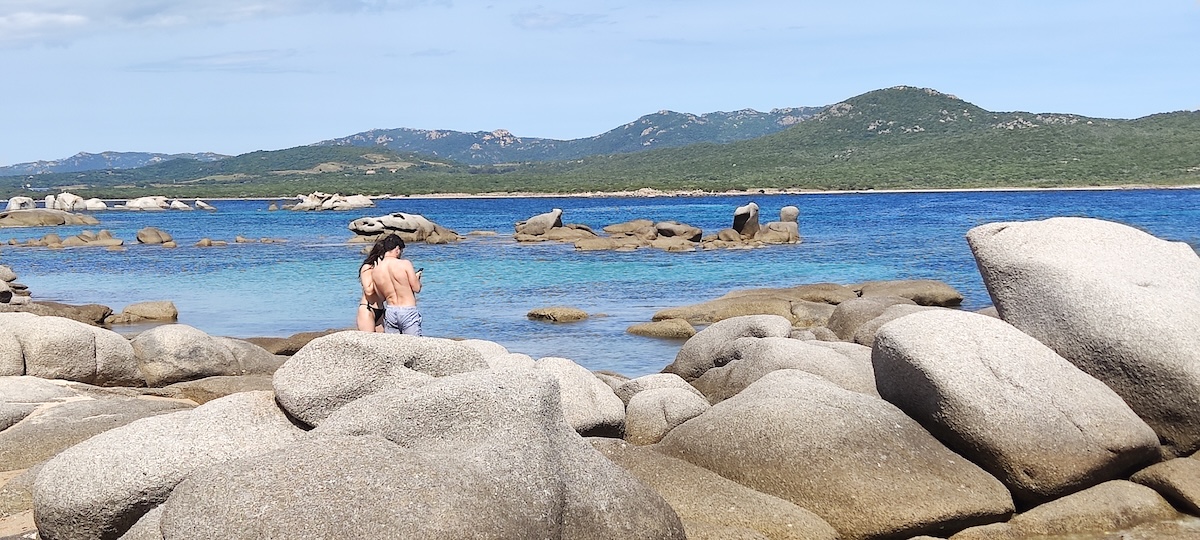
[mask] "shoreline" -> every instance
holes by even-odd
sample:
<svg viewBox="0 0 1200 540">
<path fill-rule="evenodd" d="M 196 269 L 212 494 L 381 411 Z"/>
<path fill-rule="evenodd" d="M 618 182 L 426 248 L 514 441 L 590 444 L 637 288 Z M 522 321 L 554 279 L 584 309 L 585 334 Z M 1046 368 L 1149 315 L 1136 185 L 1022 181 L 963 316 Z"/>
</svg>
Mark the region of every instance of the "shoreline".
<svg viewBox="0 0 1200 540">
<path fill-rule="evenodd" d="M 919 187 L 900 190 L 813 190 L 809 188 L 785 188 L 765 187 L 754 190 L 730 190 L 722 191 L 680 190 L 664 191 L 649 187 L 628 191 L 587 191 L 571 193 L 553 193 L 526 191 L 470 193 L 458 192 L 409 194 L 405 197 L 394 194 L 379 194 L 375 196 L 364 196 L 373 200 L 436 199 L 536 199 L 593 198 L 661 198 L 711 197 L 774 196 L 821 196 L 825 194 L 917 193 L 965 193 L 1059 191 L 1125 191 L 1148 190 L 1200 190 L 1200 184 L 1192 184 L 1164 186 L 1149 184 L 1124 184 L 1111 186 L 1011 187 Z M 297 196 L 258 197 L 166 197 L 170 199 L 231 200 L 291 200 L 305 197 Z M 110 200 L 129 200 L 126 198 L 102 198 L 106 203 Z M 0 198 L 0 203 L 8 200 Z"/>
</svg>

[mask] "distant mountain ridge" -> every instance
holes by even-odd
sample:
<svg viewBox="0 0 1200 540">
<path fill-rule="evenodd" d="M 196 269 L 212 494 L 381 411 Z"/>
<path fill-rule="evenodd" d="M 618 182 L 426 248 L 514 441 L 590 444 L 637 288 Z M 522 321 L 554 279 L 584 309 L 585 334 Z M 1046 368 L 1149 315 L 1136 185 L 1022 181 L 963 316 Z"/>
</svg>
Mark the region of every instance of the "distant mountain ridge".
<svg viewBox="0 0 1200 540">
<path fill-rule="evenodd" d="M 132 169 L 176 159 L 188 159 L 198 161 L 215 161 L 229 156 L 208 152 L 171 154 L 139 152 L 102 152 L 96 154 L 81 152 L 73 156 L 58 160 L 28 162 L 0 167 L 0 176 L 11 176 L 77 172 L 108 169 Z"/>
<path fill-rule="evenodd" d="M 318 142 L 317 146 L 385 147 L 398 152 L 409 152 L 435 156 L 471 165 L 490 165 L 510 163 L 556 161 L 578 159 L 594 155 L 631 153 L 661 148 L 679 147 L 703 142 L 724 143 L 751 139 L 778 132 L 807 119 L 822 111 L 826 107 L 793 107 L 761 112 L 751 109 L 728 112 L 721 111 L 697 115 L 664 110 L 647 115 L 597 136 L 568 140 L 518 137 L 506 130 L 467 132 L 402 128 L 371 130 L 346 137 Z"/>
</svg>

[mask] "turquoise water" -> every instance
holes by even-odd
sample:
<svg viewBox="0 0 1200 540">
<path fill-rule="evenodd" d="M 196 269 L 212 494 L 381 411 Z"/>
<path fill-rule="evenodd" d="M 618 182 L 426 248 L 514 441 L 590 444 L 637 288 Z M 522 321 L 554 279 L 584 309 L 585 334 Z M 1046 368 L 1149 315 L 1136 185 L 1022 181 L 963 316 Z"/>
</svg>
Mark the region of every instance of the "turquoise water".
<svg viewBox="0 0 1200 540">
<path fill-rule="evenodd" d="M 1200 190 L 1121 190 L 1111 191 L 965 192 L 767 195 L 673 198 L 394 199 L 378 201 L 378 207 L 350 212 L 267 212 L 268 201 L 212 201 L 218 212 L 96 212 L 101 226 L 13 229 L 0 232 L 1 238 L 27 239 L 54 232 L 64 237 L 88 229 L 107 229 L 127 241 L 128 249 L 117 253 L 93 248 L 55 249 L 3 247 L 0 262 L 12 267 L 38 300 L 106 304 L 118 310 L 131 302 L 170 299 L 180 308 L 180 321 L 212 334 L 238 337 L 287 335 L 302 331 L 352 327 L 359 293 L 356 275 L 362 245 L 349 243 L 348 223 L 358 217 L 400 212 L 421 214 L 460 233 L 495 230 L 497 237 L 473 236 L 455 245 L 412 245 L 405 255 L 426 270 L 420 301 L 426 335 L 488 339 L 534 357 L 563 356 L 594 369 L 610 369 L 634 376 L 658 371 L 673 359 L 681 342 L 627 335 L 627 326 L 646 321 L 659 309 L 709 300 L 733 289 L 784 286 L 818 282 L 854 283 L 867 280 L 921 278 L 945 280 L 963 293 L 967 310 L 991 304 L 963 236 L 972 227 L 983 223 L 1063 216 L 1098 217 L 1133 225 L 1162 238 L 1200 245 Z M 802 244 L 759 249 L 669 253 L 647 249 L 630 252 L 576 252 L 570 244 L 516 244 L 511 238 L 513 223 L 557 207 L 564 210 L 564 221 L 599 227 L 632 219 L 677 220 L 714 232 L 731 224 L 733 209 L 752 201 L 760 204 L 763 223 L 775 219 L 781 206 L 799 206 Z M 584 322 L 557 325 L 526 320 L 529 309 L 568 304 L 598 315 Z M 182 247 L 172 249 L 134 244 L 136 230 L 153 225 L 173 234 Z M 236 235 L 285 239 L 279 244 L 233 244 L 220 248 L 191 248 L 202 236 L 232 241 Z"/>
</svg>

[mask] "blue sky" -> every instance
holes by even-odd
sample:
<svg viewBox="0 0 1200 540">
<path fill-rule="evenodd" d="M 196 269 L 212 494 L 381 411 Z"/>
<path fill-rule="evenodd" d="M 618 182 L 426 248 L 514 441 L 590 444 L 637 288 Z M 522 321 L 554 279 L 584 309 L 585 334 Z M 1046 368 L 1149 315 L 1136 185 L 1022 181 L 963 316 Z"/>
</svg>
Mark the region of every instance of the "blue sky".
<svg viewBox="0 0 1200 540">
<path fill-rule="evenodd" d="M 662 109 L 695 113 L 831 104 L 871 90 L 898 85 L 930 87 L 994 111 L 1061 112 L 1108 118 L 1134 118 L 1160 112 L 1200 108 L 1200 0 L 955 2 L 947 1 L 653 0 L 528 2 L 432 0 L 0 0 L 0 165 L 63 158 L 81 151 L 215 152 L 232 154 L 292 147 L 373 129 L 402 127 L 470 131 L 506 129 L 519 136 L 570 139 L 595 135 Z"/>
</svg>

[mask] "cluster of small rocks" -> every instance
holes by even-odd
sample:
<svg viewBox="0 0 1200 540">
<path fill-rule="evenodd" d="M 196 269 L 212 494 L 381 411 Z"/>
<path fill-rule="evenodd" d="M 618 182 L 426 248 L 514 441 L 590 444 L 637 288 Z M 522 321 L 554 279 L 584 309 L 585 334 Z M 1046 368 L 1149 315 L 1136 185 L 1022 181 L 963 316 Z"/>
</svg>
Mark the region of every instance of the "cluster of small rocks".
<svg viewBox="0 0 1200 540">
<path fill-rule="evenodd" d="M 375 203 L 369 197 L 360 194 L 347 196 L 318 192 L 314 192 L 308 195 L 297 195 L 298 202 L 291 204 L 282 204 L 270 203 L 267 210 L 275 211 L 280 209 L 298 211 L 323 211 L 327 210 L 340 211 L 374 207 Z"/>
<path fill-rule="evenodd" d="M 76 214 L 62 210 L 48 209 L 19 209 L 0 212 L 0 228 L 11 227 L 28 227 L 74 225 L 96 225 L 100 222 L 90 215 Z"/>
<path fill-rule="evenodd" d="M 279 366 L 248 342 L 211 337 L 183 325 L 163 325 L 130 341 L 68 320 L 0 313 L 0 366 L 0 426 L 0 470 L 29 469 L 0 487 L 0 512 L 31 512 L 42 538 L 233 538 L 237 537 L 592 538 L 1032 539 L 1052 535 L 1075 538 L 1178 538 L 1200 530 L 1200 491 L 1200 337 L 1200 258 L 1193 249 L 1119 224 L 1082 218 L 978 226 L 966 235 L 996 308 L 994 317 L 951 308 L 954 293 L 929 282 L 890 282 L 745 292 L 764 302 L 783 295 L 787 313 L 722 316 L 732 301 L 696 309 L 694 317 L 718 319 L 686 341 L 663 372 L 630 379 L 611 372 L 591 372 L 567 358 L 530 358 L 492 342 L 341 331 L 315 337 Z M 88 419 L 95 435 L 85 440 L 52 431 L 69 418 Z M 884 322 L 868 316 L 878 305 L 905 311 Z M 808 313 L 806 302 L 834 308 L 828 317 Z M 814 339 L 820 327 L 840 338 L 836 342 Z M 834 317 L 853 302 L 864 308 Z"/>
<path fill-rule="evenodd" d="M 350 242 L 368 243 L 390 234 L 395 234 L 408 243 L 421 242 L 431 244 L 445 244 L 459 241 L 465 239 L 461 235 L 428 219 L 421 215 L 398 212 L 382 216 L 358 218 L 350 222 L 348 228 L 356 235 L 351 238 Z"/>
<path fill-rule="evenodd" d="M 17 274 L 8 265 L 0 265 L 0 304 L 13 305 L 21 305 L 28 304 L 31 296 L 27 286 L 16 281 L 18 278 Z"/>
<path fill-rule="evenodd" d="M 146 196 L 128 200 L 122 204 L 113 205 L 112 209 L 157 211 L 162 210 L 216 210 L 213 206 L 200 199 L 194 199 L 194 207 L 179 199 L 172 199 L 162 196 Z M 98 198 L 85 199 L 77 195 L 68 192 L 64 192 L 56 195 L 46 195 L 43 209 L 67 211 L 101 211 L 110 209 L 109 205 L 104 201 Z M 30 197 L 20 196 L 10 197 L 5 210 L 29 210 L 38 209 L 35 200 Z"/>
<path fill-rule="evenodd" d="M 578 251 L 610 250 L 627 251 L 648 247 L 676 252 L 706 249 L 759 247 L 770 244 L 794 244 L 801 241 L 798 224 L 799 210 L 794 205 L 781 208 L 780 221 L 759 225 L 758 204 L 752 202 L 735 210 L 732 226 L 707 236 L 697 227 L 671 220 L 656 222 L 646 219 L 638 219 L 603 227 L 604 236 L 599 235 L 590 227 L 580 224 L 562 224 L 562 209 L 554 209 L 515 224 L 514 238 L 519 242 L 536 242 L 553 241 L 573 243 Z"/>
</svg>

